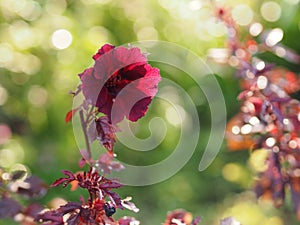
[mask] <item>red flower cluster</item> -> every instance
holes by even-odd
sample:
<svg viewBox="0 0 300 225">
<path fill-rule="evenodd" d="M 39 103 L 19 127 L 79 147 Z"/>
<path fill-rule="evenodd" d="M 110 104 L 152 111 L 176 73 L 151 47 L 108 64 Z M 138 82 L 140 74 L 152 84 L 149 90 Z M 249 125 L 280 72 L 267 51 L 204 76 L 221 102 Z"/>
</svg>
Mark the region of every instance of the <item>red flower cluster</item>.
<svg viewBox="0 0 300 225">
<path fill-rule="evenodd" d="M 238 39 L 236 26 L 228 13 L 225 15 L 223 12 L 220 17 L 227 25 L 230 30 L 234 31 L 229 37 L 229 46 L 232 53 L 231 57 L 231 61 L 235 61 L 238 68 L 237 75 L 241 81 L 242 93 L 238 96 L 242 103 L 240 113 L 229 122 L 229 128 L 227 129 L 228 147 L 234 150 L 248 148 L 265 150 L 268 156 L 266 160 L 267 169 L 261 173 L 255 186 L 255 190 L 258 197 L 264 197 L 272 199 L 276 207 L 283 205 L 286 187 L 290 188 L 295 209 L 300 221 L 300 137 L 300 104 L 298 100 L 293 98 L 292 94 L 300 89 L 300 82 L 296 74 L 290 71 L 271 65 L 253 56 L 261 49 L 264 51 L 269 48 L 263 44 L 257 45 L 255 41 L 251 40 L 244 44 Z"/>
<path fill-rule="evenodd" d="M 130 121 L 135 121 L 144 116 L 148 108 L 148 107 L 157 91 L 157 86 L 161 78 L 158 69 L 150 66 L 147 62 L 146 56 L 140 52 L 138 48 L 115 47 L 106 43 L 93 57 L 95 63 L 93 67 L 87 69 L 79 75 L 82 82 L 81 89 L 87 101 L 98 108 L 98 111 L 107 115 L 111 123 L 115 124 L 121 121 L 126 116 Z"/>
</svg>

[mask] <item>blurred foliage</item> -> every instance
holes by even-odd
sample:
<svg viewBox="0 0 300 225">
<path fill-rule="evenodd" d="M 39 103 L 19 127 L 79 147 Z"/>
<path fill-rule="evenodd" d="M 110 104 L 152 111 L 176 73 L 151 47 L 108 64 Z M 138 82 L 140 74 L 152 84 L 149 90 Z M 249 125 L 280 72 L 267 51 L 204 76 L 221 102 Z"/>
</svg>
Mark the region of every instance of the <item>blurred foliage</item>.
<svg viewBox="0 0 300 225">
<path fill-rule="evenodd" d="M 237 112 L 239 105 L 235 97 L 239 94 L 238 83 L 234 76 L 234 70 L 225 64 L 217 64 L 206 56 L 211 48 L 221 48 L 225 46 L 226 30 L 221 28 L 213 17 L 212 9 L 208 0 L 150 0 L 146 1 L 130 0 L 6 0 L 0 0 L 0 122 L 1 126 L 0 143 L 0 166 L 11 168 L 21 164 L 26 165 L 28 172 L 40 177 L 49 184 L 59 177 L 61 169 L 78 170 L 78 160 L 80 156 L 71 124 L 64 124 L 64 116 L 72 107 L 72 97 L 68 92 L 75 89 L 79 82 L 77 74 L 92 63 L 91 57 L 104 42 L 119 45 L 141 40 L 164 40 L 184 46 L 203 58 L 215 74 L 222 88 L 227 105 L 228 119 Z M 199 90 L 192 94 L 195 83 L 183 76 L 181 71 L 168 68 L 152 63 L 161 69 L 162 76 L 172 79 L 187 91 L 195 102 L 199 114 L 201 126 L 201 134 L 197 148 L 192 158 L 181 171 L 171 178 L 155 185 L 140 187 L 123 187 L 119 192 L 121 196 L 133 196 L 133 200 L 141 210 L 135 217 L 145 225 L 159 224 L 163 221 L 168 210 L 183 208 L 201 216 L 204 224 L 217 224 L 219 220 L 225 216 L 233 216 L 245 225 L 260 224 L 280 225 L 285 224 L 294 224 L 290 204 L 283 212 L 263 203 L 257 203 L 252 192 L 244 192 L 251 189 L 253 173 L 247 164 L 248 152 L 227 152 L 225 144 L 207 171 L 199 172 L 198 167 L 210 130 L 210 112 L 204 96 Z M 281 9 L 281 17 L 275 22 L 266 21 L 261 11 L 262 4 L 268 1 L 216 1 L 230 8 L 240 4 L 247 4 L 253 9 L 253 21 L 260 22 L 267 28 L 280 27 L 284 32 L 283 44 L 300 53 L 299 31 L 300 27 L 299 1 L 295 0 L 276 1 Z M 179 128 L 168 122 L 168 135 L 164 143 L 149 153 L 131 151 L 118 142 L 116 151 L 120 160 L 134 164 L 149 164 L 162 160 L 171 153 L 178 136 Z M 155 100 L 146 117 L 138 123 L 137 136 L 142 138 L 149 136 L 148 123 L 151 118 L 157 116 L 166 117 L 165 109 Z M 41 201 L 45 204 L 55 197 L 76 201 L 81 193 L 53 188 Z M 287 67 L 299 73 L 299 66 L 271 54 L 262 54 L 265 60 Z M 55 31 L 63 28 L 63 43 L 55 41 Z M 247 26 L 241 26 L 241 32 L 248 34 Z M 130 214 L 125 210 L 116 215 Z M 3 220 L 0 224 L 12 224 Z M 12 134 L 7 130 L 8 126 Z"/>
</svg>

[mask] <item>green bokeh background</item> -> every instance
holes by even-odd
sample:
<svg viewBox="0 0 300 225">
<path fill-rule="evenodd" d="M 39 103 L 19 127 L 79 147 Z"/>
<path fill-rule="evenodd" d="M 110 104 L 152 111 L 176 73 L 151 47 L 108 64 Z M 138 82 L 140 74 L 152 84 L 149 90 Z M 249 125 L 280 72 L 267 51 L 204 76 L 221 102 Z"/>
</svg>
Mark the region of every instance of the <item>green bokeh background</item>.
<svg viewBox="0 0 300 225">
<path fill-rule="evenodd" d="M 77 171 L 80 156 L 71 125 L 64 122 L 65 115 L 72 107 L 72 97 L 68 92 L 75 89 L 79 83 L 78 74 L 92 64 L 92 56 L 104 43 L 110 43 L 116 46 L 142 40 L 162 40 L 178 44 L 192 51 L 208 63 L 215 73 L 223 92 L 227 107 L 228 119 L 238 112 L 239 102 L 235 99 L 239 92 L 238 82 L 234 76 L 234 70 L 225 64 L 218 64 L 207 58 L 207 54 L 211 48 L 225 48 L 226 35 L 217 29 L 210 29 L 208 21 L 213 21 L 212 9 L 208 1 L 168 0 L 50 0 L 46 1 L 20 0 L 0 0 L 0 123 L 8 125 L 14 134 L 7 142 L 0 145 L 0 165 L 11 169 L 17 164 L 24 164 L 32 174 L 40 177 L 49 184 L 59 177 L 62 169 Z M 257 201 L 251 190 L 254 175 L 248 165 L 248 151 L 229 152 L 224 144 L 218 155 L 209 168 L 202 172 L 198 172 L 198 164 L 205 147 L 210 130 L 210 112 L 207 103 L 201 93 L 192 96 L 196 103 L 201 125 L 201 137 L 193 156 L 181 171 L 169 179 L 154 185 L 142 187 L 123 187 L 118 192 L 122 197 L 131 196 L 141 211 L 136 215 L 125 210 L 117 212 L 115 218 L 124 215 L 133 215 L 145 225 L 162 223 L 168 211 L 178 208 L 183 208 L 202 217 L 203 224 L 218 224 L 219 219 L 230 215 L 241 221 L 243 225 L 266 224 L 278 225 L 285 224 L 298 224 L 291 212 L 292 207 L 288 195 L 287 204 L 282 210 L 274 209 L 271 204 Z M 262 23 L 265 28 L 273 28 L 280 27 L 284 32 L 283 44 L 300 53 L 300 12 L 299 1 L 294 0 L 276 1 L 282 10 L 280 19 L 274 22 L 266 21 L 260 11 L 262 4 L 267 1 L 231 1 L 216 1 L 222 5 L 232 8 L 240 4 L 246 4 L 252 8 L 254 17 L 252 21 Z M 180 131 L 169 123 L 168 138 L 160 147 L 149 153 L 137 153 L 117 143 L 115 150 L 121 160 L 135 164 L 149 164 L 160 161 L 172 153 L 172 144 Z M 190 94 L 196 84 L 187 79 L 179 79 L 183 76 L 181 71 L 151 63 L 160 68 L 162 76 L 174 80 Z M 78 201 L 80 195 L 87 195 L 80 191 L 70 192 L 68 188 L 62 190 L 60 187 L 49 190 L 46 196 L 38 201 L 46 204 L 55 197 L 60 197 L 70 201 Z M 148 121 L 157 115 L 165 116 L 165 107 L 157 108 L 154 102 L 145 118 L 141 119 L 136 135 L 142 138 L 149 136 Z M 52 33 L 59 29 L 67 29 L 72 36 L 72 44 L 67 49 L 57 49 L 51 41 Z M 261 58 L 289 68 L 299 73 L 300 67 L 266 52 Z M 233 180 L 225 179 L 229 167 L 236 176 Z M 247 34 L 248 26 L 241 26 L 241 32 Z M 0 221 L 0 224 L 14 224 L 10 221 Z"/>
</svg>

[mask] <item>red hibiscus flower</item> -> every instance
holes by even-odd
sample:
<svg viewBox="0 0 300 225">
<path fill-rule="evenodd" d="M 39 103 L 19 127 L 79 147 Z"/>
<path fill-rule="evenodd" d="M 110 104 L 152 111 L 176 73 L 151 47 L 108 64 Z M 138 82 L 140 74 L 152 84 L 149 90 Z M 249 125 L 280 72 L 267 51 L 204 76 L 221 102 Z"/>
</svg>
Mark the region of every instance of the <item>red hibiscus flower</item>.
<svg viewBox="0 0 300 225">
<path fill-rule="evenodd" d="M 160 74 L 158 69 L 152 67 L 147 63 L 147 59 L 145 55 L 141 53 L 139 49 L 135 47 L 129 48 L 121 47 L 117 47 L 107 44 L 100 48 L 93 58 L 96 64 L 92 67 L 87 69 L 79 75 L 82 82 L 81 88 L 85 97 L 90 103 L 98 108 L 98 111 L 107 115 L 111 123 L 114 124 L 121 121 L 125 115 L 130 121 L 135 121 L 144 116 L 154 96 L 157 92 L 157 86 L 161 79 Z"/>
</svg>

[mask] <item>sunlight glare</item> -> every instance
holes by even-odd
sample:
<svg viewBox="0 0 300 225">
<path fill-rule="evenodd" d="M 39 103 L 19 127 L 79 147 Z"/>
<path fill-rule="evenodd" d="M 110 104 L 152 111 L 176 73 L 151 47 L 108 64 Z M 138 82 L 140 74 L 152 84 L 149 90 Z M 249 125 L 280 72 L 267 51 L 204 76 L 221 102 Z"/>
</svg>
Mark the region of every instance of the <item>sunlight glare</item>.
<svg viewBox="0 0 300 225">
<path fill-rule="evenodd" d="M 71 44 L 73 39 L 72 35 L 68 30 L 62 29 L 58 29 L 53 33 L 51 38 L 52 44 L 53 44 L 55 48 L 60 49 L 64 49 L 68 48 Z"/>
</svg>

